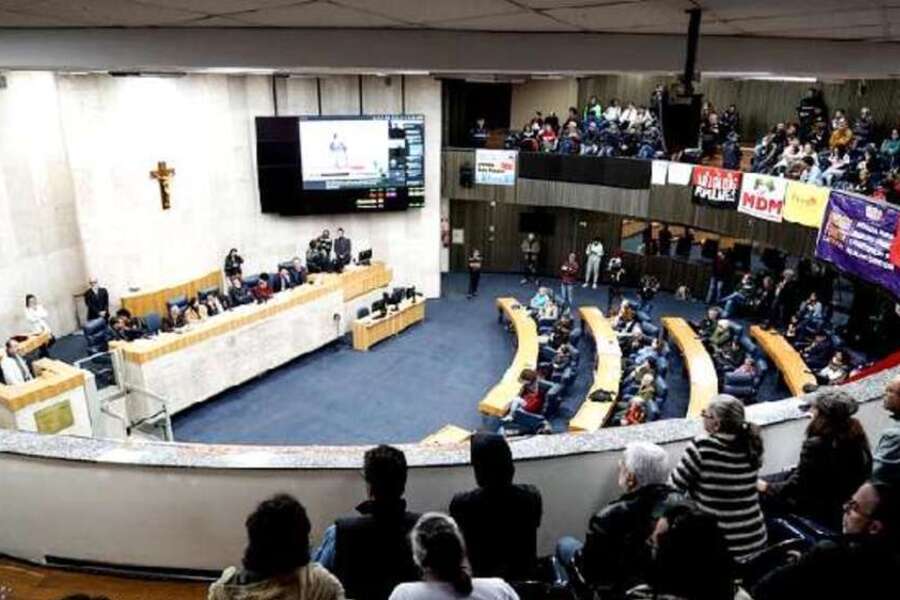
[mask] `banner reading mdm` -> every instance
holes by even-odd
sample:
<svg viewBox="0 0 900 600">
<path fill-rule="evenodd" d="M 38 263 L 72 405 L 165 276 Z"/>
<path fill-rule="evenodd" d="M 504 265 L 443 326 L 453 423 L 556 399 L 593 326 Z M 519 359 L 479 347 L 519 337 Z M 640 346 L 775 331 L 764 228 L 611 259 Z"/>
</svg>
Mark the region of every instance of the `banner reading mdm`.
<svg viewBox="0 0 900 600">
<path fill-rule="evenodd" d="M 900 298 L 900 267 L 890 260 L 892 247 L 896 242 L 900 212 L 896 208 L 864 198 L 832 190 L 818 239 L 816 250 L 816 257 L 831 262 L 840 268 L 865 280 L 882 286 Z"/>
<path fill-rule="evenodd" d="M 517 151 L 507 150 L 490 150 L 478 149 L 476 152 L 475 183 L 483 185 L 493 185 L 514 186 L 516 181 Z"/>
</svg>

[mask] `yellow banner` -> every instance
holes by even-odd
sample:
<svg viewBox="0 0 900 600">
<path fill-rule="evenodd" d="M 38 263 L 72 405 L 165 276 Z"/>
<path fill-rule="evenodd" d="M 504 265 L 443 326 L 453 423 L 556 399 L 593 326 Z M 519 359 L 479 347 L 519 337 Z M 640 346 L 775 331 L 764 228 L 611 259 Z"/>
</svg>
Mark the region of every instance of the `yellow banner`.
<svg viewBox="0 0 900 600">
<path fill-rule="evenodd" d="M 830 192 L 829 188 L 799 182 L 791 181 L 788 185 L 785 197 L 785 205 L 783 211 L 783 220 L 798 223 L 806 226 L 818 229 L 823 219 Z"/>
</svg>

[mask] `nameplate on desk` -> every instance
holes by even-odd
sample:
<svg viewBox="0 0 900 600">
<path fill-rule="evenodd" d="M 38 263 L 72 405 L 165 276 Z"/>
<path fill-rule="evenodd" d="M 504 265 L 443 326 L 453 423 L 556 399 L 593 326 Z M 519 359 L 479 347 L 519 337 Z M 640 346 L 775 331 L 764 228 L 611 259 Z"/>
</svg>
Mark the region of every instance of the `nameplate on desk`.
<svg viewBox="0 0 900 600">
<path fill-rule="evenodd" d="M 65 400 L 39 410 L 34 413 L 34 418 L 36 426 L 36 430 L 40 433 L 57 433 L 66 429 L 74 425 L 74 417 L 72 411 L 70 400 Z"/>
</svg>

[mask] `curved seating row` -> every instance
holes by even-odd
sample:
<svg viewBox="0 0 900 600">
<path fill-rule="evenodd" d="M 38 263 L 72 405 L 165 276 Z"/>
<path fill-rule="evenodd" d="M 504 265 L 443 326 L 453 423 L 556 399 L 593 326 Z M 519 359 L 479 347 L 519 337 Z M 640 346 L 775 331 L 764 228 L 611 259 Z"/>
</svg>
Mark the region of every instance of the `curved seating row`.
<svg viewBox="0 0 900 600">
<path fill-rule="evenodd" d="M 538 334 L 535 322 L 528 313 L 527 309 L 514 298 L 508 297 L 497 298 L 497 306 L 501 317 L 509 321 L 517 337 L 517 350 L 512 362 L 500 382 L 495 385 L 484 397 L 479 403 L 478 408 L 481 413 L 489 416 L 502 417 L 507 413 L 512 400 L 518 393 L 520 388 L 519 377 L 522 370 L 526 368 L 533 369 L 537 367 L 538 359 Z"/>
<path fill-rule="evenodd" d="M 569 423 L 569 431 L 576 432 L 596 431 L 605 425 L 614 410 L 622 375 L 622 357 L 616 334 L 609 321 L 598 307 L 581 307 L 579 311 L 583 325 L 594 340 L 595 362 L 593 382 L 583 403 Z M 603 390 L 611 395 L 610 401 L 597 402 L 590 399 L 596 390 Z"/>
<path fill-rule="evenodd" d="M 805 394 L 804 389 L 808 386 L 815 386 L 817 382 L 815 376 L 809 369 L 799 353 L 780 333 L 765 329 L 758 325 L 752 325 L 750 329 L 750 334 L 763 349 L 780 371 L 792 395 L 799 396 Z"/>
<path fill-rule="evenodd" d="M 685 319 L 678 317 L 664 317 L 659 320 L 669 337 L 681 351 L 689 374 L 690 386 L 690 398 L 686 417 L 698 417 L 702 411 L 718 392 L 718 378 L 713 361 L 694 330 Z"/>
</svg>

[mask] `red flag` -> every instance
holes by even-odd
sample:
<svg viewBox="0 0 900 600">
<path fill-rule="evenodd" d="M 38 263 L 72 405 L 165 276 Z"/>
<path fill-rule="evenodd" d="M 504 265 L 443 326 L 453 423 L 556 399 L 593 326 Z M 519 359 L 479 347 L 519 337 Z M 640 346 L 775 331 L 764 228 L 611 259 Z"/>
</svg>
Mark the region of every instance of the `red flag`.
<svg viewBox="0 0 900 600">
<path fill-rule="evenodd" d="M 896 267 L 900 268 L 900 217 L 897 220 L 897 227 L 893 241 L 890 250 L 890 262 Z"/>
</svg>

